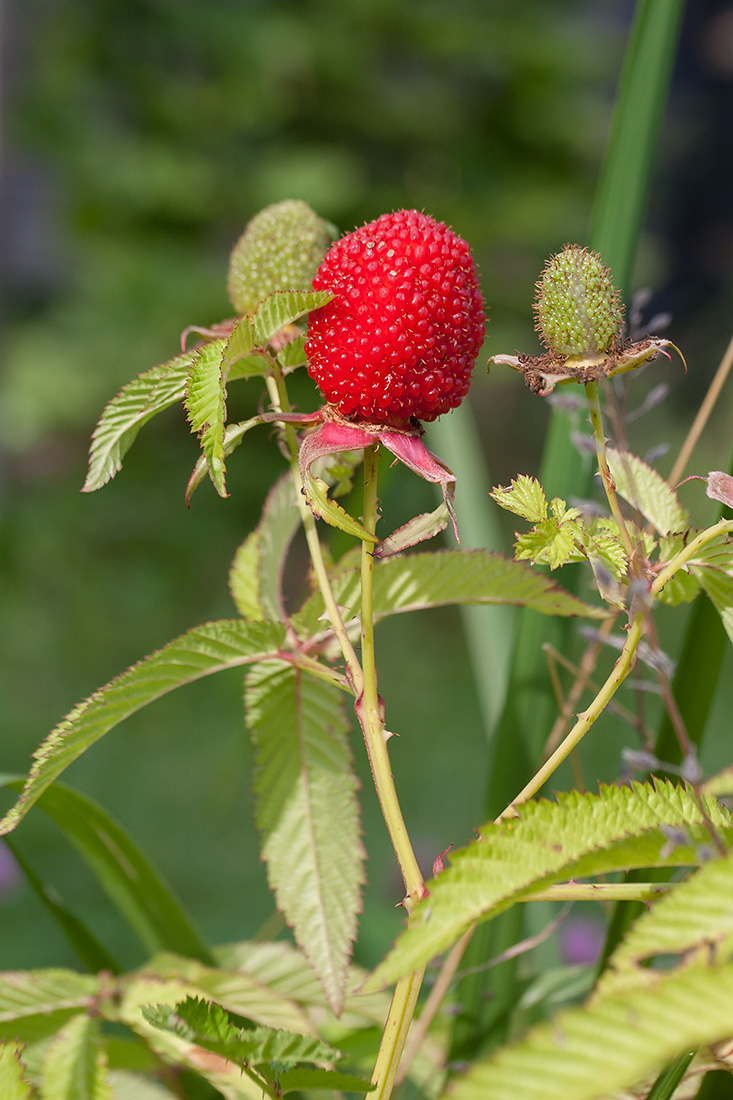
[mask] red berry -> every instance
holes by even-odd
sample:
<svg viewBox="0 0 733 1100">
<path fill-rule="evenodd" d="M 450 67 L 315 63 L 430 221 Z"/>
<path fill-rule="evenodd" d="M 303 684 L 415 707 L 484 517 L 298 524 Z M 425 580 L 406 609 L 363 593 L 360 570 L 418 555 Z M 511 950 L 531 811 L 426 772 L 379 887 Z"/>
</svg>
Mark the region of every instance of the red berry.
<svg viewBox="0 0 733 1100">
<path fill-rule="evenodd" d="M 311 315 L 306 346 L 310 374 L 328 400 L 346 416 L 380 422 L 414 419 L 429 421 L 459 405 L 469 388 L 472 369 L 485 335 L 485 316 L 475 268 L 468 244 L 445 225 L 413 209 L 382 216 L 338 240 L 325 255 L 312 284 L 316 290 L 334 290 L 334 299 Z"/>
</svg>

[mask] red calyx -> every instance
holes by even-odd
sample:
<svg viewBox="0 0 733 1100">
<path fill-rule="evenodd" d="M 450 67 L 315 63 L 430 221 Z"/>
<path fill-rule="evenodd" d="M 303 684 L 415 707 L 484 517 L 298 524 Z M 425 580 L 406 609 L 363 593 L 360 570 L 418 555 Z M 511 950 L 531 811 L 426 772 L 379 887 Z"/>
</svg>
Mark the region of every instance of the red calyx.
<svg viewBox="0 0 733 1100">
<path fill-rule="evenodd" d="M 471 372 L 485 335 L 485 314 L 473 260 L 467 243 L 445 225 L 413 209 L 384 215 L 338 240 L 327 253 L 313 281 L 314 289 L 334 291 L 334 299 L 311 315 L 307 342 L 308 370 L 330 404 L 346 417 L 393 424 L 415 418 L 429 422 L 459 404 L 469 389 Z"/>
</svg>

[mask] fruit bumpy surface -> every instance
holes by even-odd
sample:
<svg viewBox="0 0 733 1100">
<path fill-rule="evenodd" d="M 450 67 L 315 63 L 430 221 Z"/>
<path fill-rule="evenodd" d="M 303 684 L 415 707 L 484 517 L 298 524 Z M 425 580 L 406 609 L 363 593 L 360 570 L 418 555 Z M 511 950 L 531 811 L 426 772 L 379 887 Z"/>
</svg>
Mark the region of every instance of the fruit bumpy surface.
<svg viewBox="0 0 733 1100">
<path fill-rule="evenodd" d="M 610 272 L 597 253 L 575 245 L 568 245 L 549 260 L 538 283 L 535 305 L 536 328 L 547 348 L 558 355 L 571 356 L 595 355 L 607 352 L 620 332 L 623 322 L 623 310 L 617 290 L 613 286 Z"/>
<path fill-rule="evenodd" d="M 228 293 L 233 306 L 239 314 L 251 313 L 262 299 L 277 291 L 308 290 L 314 275 L 325 253 L 337 234 L 334 228 L 317 215 L 306 203 L 299 200 L 285 200 L 267 207 L 252 218 L 232 251 L 228 277 Z"/>
<path fill-rule="evenodd" d="M 382 216 L 338 240 L 328 251 L 313 281 L 314 289 L 334 291 L 334 299 L 311 315 L 306 346 L 310 373 L 329 403 L 349 418 L 395 424 L 412 418 L 429 421 L 459 405 L 469 388 L 472 369 L 485 335 L 485 314 L 473 260 L 467 243 L 445 225 L 413 209 Z"/>
</svg>

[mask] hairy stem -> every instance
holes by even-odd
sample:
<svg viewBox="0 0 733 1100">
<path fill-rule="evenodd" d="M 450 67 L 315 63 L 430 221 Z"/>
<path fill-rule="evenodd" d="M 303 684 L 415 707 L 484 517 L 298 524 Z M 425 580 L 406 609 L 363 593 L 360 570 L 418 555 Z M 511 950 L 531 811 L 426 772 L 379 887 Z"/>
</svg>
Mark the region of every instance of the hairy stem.
<svg viewBox="0 0 733 1100">
<path fill-rule="evenodd" d="M 631 571 L 634 554 L 634 546 L 631 540 L 625 520 L 620 507 L 613 479 L 608 464 L 606 454 L 606 443 L 598 392 L 598 382 L 592 381 L 586 385 L 586 392 L 596 448 L 597 461 L 607 499 L 613 516 L 618 526 L 620 535 L 629 561 L 629 570 Z"/>
<path fill-rule="evenodd" d="M 328 616 L 344 657 L 355 694 L 359 696 L 363 690 L 363 679 L 361 667 L 334 596 L 328 577 L 316 525 L 316 521 L 301 492 L 302 486 L 298 461 L 298 444 L 296 434 L 292 424 L 282 423 L 283 435 L 287 449 L 292 473 L 297 486 L 297 503 L 306 538 L 314 574 L 323 598 Z M 274 411 L 290 412 L 291 408 L 282 374 L 277 363 L 273 358 L 273 374 L 265 379 Z"/>
<path fill-rule="evenodd" d="M 363 692 L 356 708 L 363 732 L 375 788 L 404 882 L 406 895 L 403 903 L 409 914 L 415 902 L 426 894 L 425 884 L 411 844 L 396 792 L 389 759 L 382 704 L 378 694 L 374 642 L 373 597 L 373 545 L 365 539 L 362 543 L 361 566 L 361 596 Z M 395 988 L 372 1077 L 375 1100 L 386 1100 L 391 1095 L 400 1060 L 414 1014 L 424 971 L 420 970 L 400 979 Z M 378 466 L 377 447 L 372 446 L 364 450 L 364 491 L 363 524 L 368 533 L 375 534 L 378 517 L 377 474 Z"/>
</svg>

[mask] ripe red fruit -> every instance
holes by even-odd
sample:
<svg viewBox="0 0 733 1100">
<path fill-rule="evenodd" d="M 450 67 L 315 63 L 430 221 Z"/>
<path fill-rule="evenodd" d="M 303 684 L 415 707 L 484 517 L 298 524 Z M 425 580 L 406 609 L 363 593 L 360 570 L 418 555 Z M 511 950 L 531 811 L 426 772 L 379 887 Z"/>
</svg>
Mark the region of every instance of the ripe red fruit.
<svg viewBox="0 0 733 1100">
<path fill-rule="evenodd" d="M 471 372 L 485 335 L 485 318 L 482 298 L 469 245 L 445 225 L 413 209 L 382 216 L 338 240 L 325 255 L 312 284 L 316 290 L 334 290 L 334 299 L 311 315 L 306 346 L 310 374 L 328 400 L 345 416 L 384 423 L 418 418 L 429 422 L 459 404 L 469 389 Z"/>
</svg>

